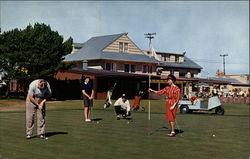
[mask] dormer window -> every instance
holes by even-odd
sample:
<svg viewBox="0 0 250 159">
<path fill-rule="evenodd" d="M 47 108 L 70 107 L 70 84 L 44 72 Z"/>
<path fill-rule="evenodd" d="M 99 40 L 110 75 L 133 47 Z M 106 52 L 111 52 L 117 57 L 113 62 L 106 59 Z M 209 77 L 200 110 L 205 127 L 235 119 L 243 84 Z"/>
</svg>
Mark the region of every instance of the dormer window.
<svg viewBox="0 0 250 159">
<path fill-rule="evenodd" d="M 162 54 L 161 56 L 161 60 L 167 62 L 169 62 L 170 56 L 167 54 Z"/>
<path fill-rule="evenodd" d="M 128 52 L 128 43 L 119 42 L 119 52 Z"/>
<path fill-rule="evenodd" d="M 128 43 L 124 43 L 124 52 L 128 52 Z"/>
<path fill-rule="evenodd" d="M 179 56 L 176 56 L 175 58 L 175 62 L 178 63 L 179 63 Z"/>
</svg>

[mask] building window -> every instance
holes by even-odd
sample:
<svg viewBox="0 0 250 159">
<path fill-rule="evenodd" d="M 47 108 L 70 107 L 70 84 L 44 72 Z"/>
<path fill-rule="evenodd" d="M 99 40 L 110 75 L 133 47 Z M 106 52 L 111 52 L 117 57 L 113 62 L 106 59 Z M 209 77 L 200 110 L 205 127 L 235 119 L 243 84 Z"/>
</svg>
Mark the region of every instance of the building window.
<svg viewBox="0 0 250 159">
<path fill-rule="evenodd" d="M 123 43 L 121 42 L 119 42 L 119 52 L 123 52 Z"/>
<path fill-rule="evenodd" d="M 116 71 L 116 63 L 112 63 L 112 71 Z"/>
<path fill-rule="evenodd" d="M 169 62 L 170 56 L 167 54 L 162 54 L 161 56 L 161 60 L 164 61 Z"/>
<path fill-rule="evenodd" d="M 143 71 L 143 73 L 147 73 L 148 71 L 148 66 L 147 65 L 143 65 L 142 73 Z"/>
<path fill-rule="evenodd" d="M 124 72 L 130 72 L 135 73 L 136 71 L 136 65 L 134 64 L 124 64 Z"/>
<path fill-rule="evenodd" d="M 174 74 L 174 70 L 172 68 L 170 71 L 170 74 L 174 75 L 172 74 Z"/>
<path fill-rule="evenodd" d="M 116 71 L 116 63 L 105 63 L 105 70 L 112 71 Z"/>
<path fill-rule="evenodd" d="M 142 71 L 144 73 L 150 73 L 148 72 L 152 73 L 153 69 L 153 67 L 152 66 L 144 65 L 143 64 Z"/>
<path fill-rule="evenodd" d="M 124 52 L 128 52 L 128 43 L 124 43 Z"/>
<path fill-rule="evenodd" d="M 175 62 L 178 63 L 179 63 L 179 56 L 176 56 L 175 58 Z"/>
<path fill-rule="evenodd" d="M 106 63 L 105 66 L 105 70 L 106 70 L 110 71 L 111 69 L 111 63 Z"/>
<path fill-rule="evenodd" d="M 162 53 L 161 58 L 162 61 L 166 61 L 165 55 L 163 54 Z"/>
<path fill-rule="evenodd" d="M 186 73 L 179 73 L 180 78 L 181 77 L 185 77 Z"/>
<path fill-rule="evenodd" d="M 152 73 L 153 69 L 152 66 L 148 66 L 148 72 L 151 73 Z"/>
<path fill-rule="evenodd" d="M 136 72 L 136 66 L 133 64 L 131 64 L 131 72 L 134 72 L 132 73 Z"/>
<path fill-rule="evenodd" d="M 129 72 L 130 71 L 129 66 L 129 64 L 124 64 L 124 72 Z"/>
<path fill-rule="evenodd" d="M 119 52 L 128 52 L 128 43 L 119 42 Z"/>
</svg>

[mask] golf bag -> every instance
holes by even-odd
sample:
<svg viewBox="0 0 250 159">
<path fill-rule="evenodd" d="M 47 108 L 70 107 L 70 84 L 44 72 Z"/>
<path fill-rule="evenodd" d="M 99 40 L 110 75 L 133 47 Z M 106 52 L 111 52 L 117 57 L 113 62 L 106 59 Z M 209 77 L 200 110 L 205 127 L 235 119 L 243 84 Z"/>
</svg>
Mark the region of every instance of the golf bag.
<svg viewBox="0 0 250 159">
<path fill-rule="evenodd" d="M 110 106 L 112 103 L 111 99 L 113 91 L 116 85 L 116 83 L 113 84 L 115 85 L 111 87 L 107 92 L 106 100 L 105 101 L 104 105 L 104 109 L 110 107 Z"/>
<path fill-rule="evenodd" d="M 140 103 L 142 96 L 146 93 L 142 91 L 140 91 L 136 94 L 133 105 L 131 108 L 131 111 L 137 110 L 136 111 L 139 109 L 142 111 L 145 111 L 145 108 L 141 106 L 140 107 Z"/>
</svg>

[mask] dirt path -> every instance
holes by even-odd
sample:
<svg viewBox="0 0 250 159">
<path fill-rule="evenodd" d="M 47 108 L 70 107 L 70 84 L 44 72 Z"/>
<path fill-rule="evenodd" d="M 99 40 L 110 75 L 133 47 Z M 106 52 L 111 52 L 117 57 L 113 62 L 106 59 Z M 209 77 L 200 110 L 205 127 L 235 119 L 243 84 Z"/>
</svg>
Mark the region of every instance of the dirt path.
<svg viewBox="0 0 250 159">
<path fill-rule="evenodd" d="M 25 101 L 14 101 L 0 100 L 0 111 L 12 111 L 21 110 L 25 110 Z"/>
<path fill-rule="evenodd" d="M 0 112 L 3 111 L 14 111 L 25 110 L 26 104 L 25 106 L 25 101 L 11 101 L 3 100 L 1 101 L 0 99 Z M 59 107 L 55 105 L 52 105 L 50 104 L 49 107 L 45 108 L 48 109 L 54 109 Z M 53 103 L 54 102 L 47 102 L 49 103 Z"/>
</svg>

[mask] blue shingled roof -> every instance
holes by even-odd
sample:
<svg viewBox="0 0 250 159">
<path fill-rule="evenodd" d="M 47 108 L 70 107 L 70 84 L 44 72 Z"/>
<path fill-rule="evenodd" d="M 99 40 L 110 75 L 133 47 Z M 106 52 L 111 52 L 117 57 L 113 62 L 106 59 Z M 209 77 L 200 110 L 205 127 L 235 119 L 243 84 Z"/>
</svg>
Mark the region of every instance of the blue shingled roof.
<svg viewBox="0 0 250 159">
<path fill-rule="evenodd" d="M 77 46 L 81 46 L 81 49 L 80 49 L 74 53 L 66 55 L 64 61 L 65 62 L 77 61 L 88 60 L 98 60 L 102 59 L 107 60 L 114 60 L 127 61 L 144 62 L 148 62 L 157 63 L 158 61 L 143 54 L 131 54 L 127 53 L 107 52 L 103 52 L 102 50 L 116 40 L 126 33 L 121 33 L 123 34 L 119 34 L 109 35 L 103 36 L 93 37 L 84 43 L 81 44 L 77 43 Z"/>
<path fill-rule="evenodd" d="M 73 46 L 80 48 L 81 48 L 84 43 L 73 43 Z"/>
<path fill-rule="evenodd" d="M 160 66 L 174 67 L 181 68 L 189 68 L 202 69 L 202 67 L 190 59 L 188 57 L 184 56 L 184 62 L 179 63 L 171 62 L 166 62 L 160 63 Z"/>
<path fill-rule="evenodd" d="M 210 77 L 210 79 L 224 81 L 229 82 L 235 84 L 243 84 L 243 83 L 237 80 L 238 79 L 228 78 L 224 78 L 214 77 Z"/>
</svg>

